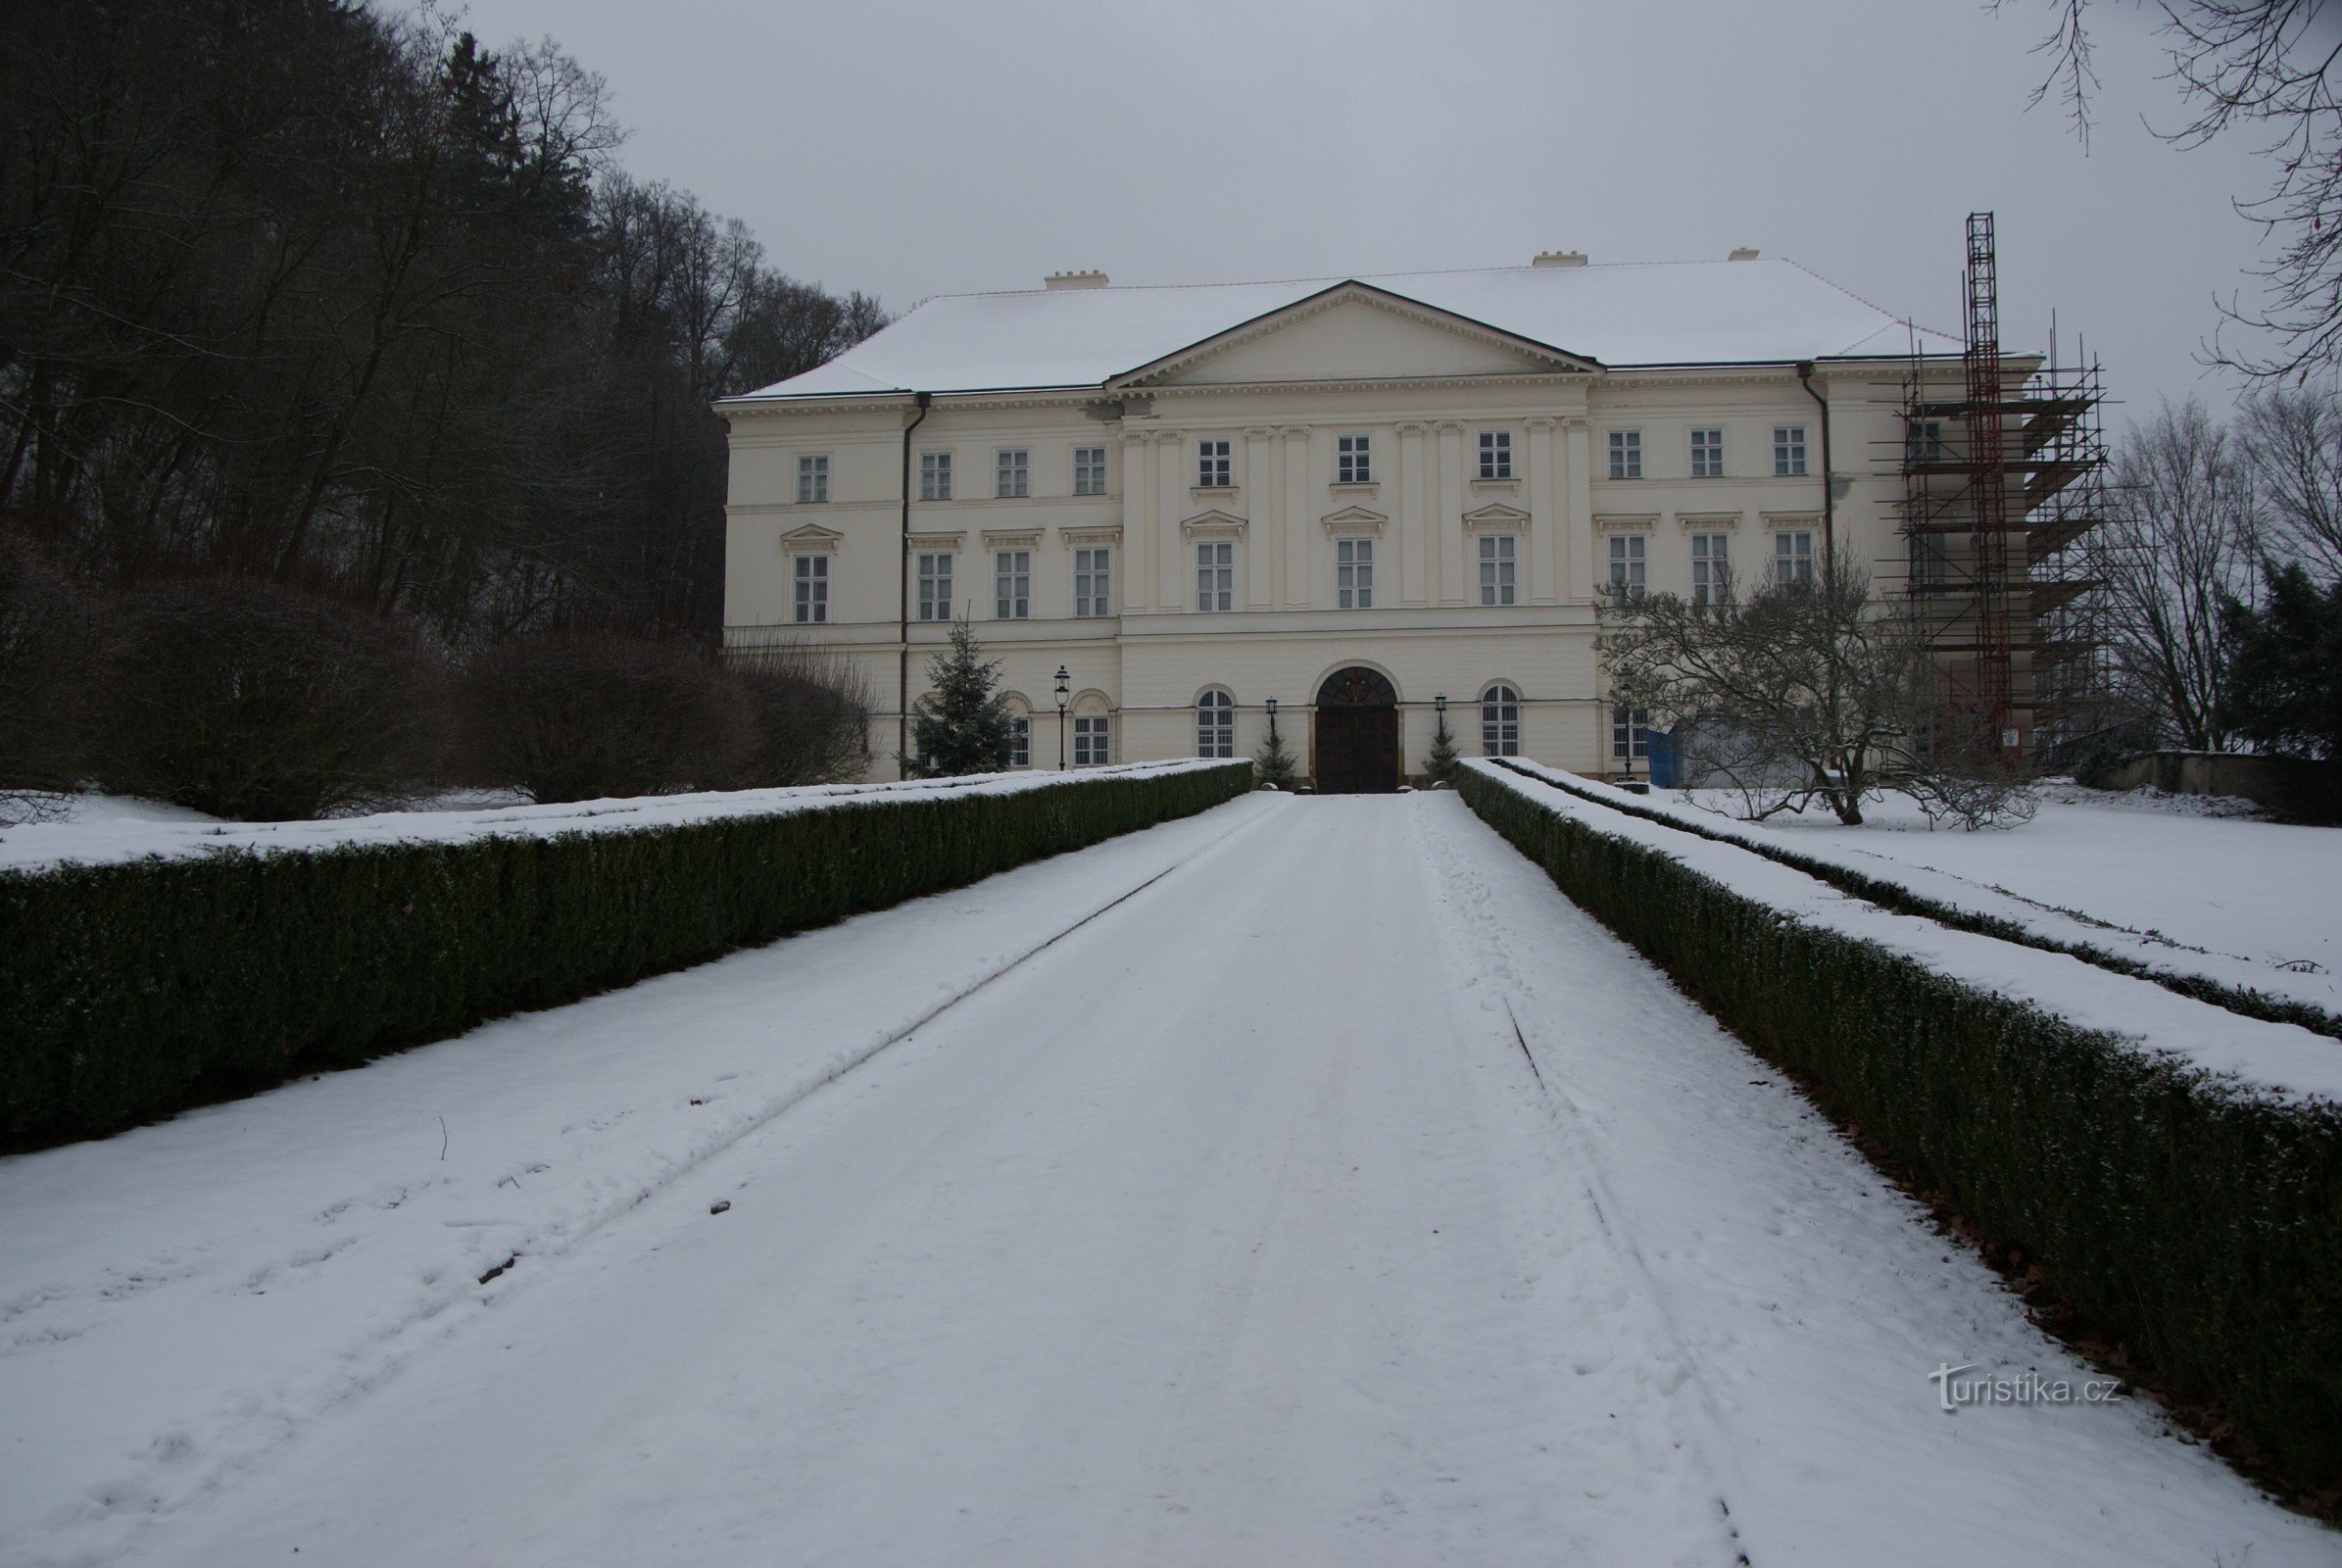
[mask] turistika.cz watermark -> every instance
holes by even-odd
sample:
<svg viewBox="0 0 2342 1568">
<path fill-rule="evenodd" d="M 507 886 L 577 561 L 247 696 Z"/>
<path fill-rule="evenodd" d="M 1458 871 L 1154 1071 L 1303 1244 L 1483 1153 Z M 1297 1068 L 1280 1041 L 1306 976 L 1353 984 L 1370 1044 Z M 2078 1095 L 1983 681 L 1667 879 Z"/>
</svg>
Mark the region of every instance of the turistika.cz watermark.
<svg viewBox="0 0 2342 1568">
<path fill-rule="evenodd" d="M 1989 1405 L 2063 1405 L 2106 1403 L 2122 1397 L 2122 1382 L 2113 1379 L 2085 1379 L 2046 1378 L 2032 1371 L 1968 1378 L 1961 1375 L 1976 1371 L 1980 1363 L 1958 1365 L 1941 1364 L 1927 1379 L 1936 1386 L 1940 1410 L 1954 1412 L 1963 1407 Z"/>
</svg>

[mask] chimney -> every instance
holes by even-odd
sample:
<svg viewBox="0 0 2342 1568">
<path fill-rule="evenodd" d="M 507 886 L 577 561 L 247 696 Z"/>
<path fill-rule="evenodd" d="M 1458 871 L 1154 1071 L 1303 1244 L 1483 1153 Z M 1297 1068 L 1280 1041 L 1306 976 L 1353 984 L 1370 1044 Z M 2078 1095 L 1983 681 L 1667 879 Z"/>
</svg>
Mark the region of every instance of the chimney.
<svg viewBox="0 0 2342 1568">
<path fill-rule="evenodd" d="M 1534 258 L 1533 266 L 1539 268 L 1556 267 L 1582 267 L 1587 265 L 1587 257 L 1583 251 L 1548 251 L 1539 253 Z"/>
<path fill-rule="evenodd" d="M 1073 270 L 1048 274 L 1044 281 L 1047 290 L 1100 289 L 1108 286 L 1107 274 L 1099 270 Z"/>
<path fill-rule="evenodd" d="M 1730 252 L 1728 260 L 1735 262 L 1748 261 L 1758 259 L 1760 253 L 1758 249 L 1751 247 L 1738 247 Z"/>
</svg>

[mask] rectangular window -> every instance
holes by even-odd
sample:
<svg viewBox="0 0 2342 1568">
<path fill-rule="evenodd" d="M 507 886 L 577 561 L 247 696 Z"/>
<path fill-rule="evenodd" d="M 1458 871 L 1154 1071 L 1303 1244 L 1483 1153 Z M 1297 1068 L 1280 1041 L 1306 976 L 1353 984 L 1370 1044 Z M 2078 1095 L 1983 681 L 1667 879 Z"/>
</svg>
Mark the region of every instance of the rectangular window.
<svg viewBox="0 0 2342 1568">
<path fill-rule="evenodd" d="M 818 624 L 827 622 L 830 558 L 826 555 L 802 554 L 795 557 L 794 616 L 797 623 Z"/>
<path fill-rule="evenodd" d="M 1612 753 L 1614 760 L 1625 761 L 1647 759 L 1647 710 L 1613 707 Z"/>
<path fill-rule="evenodd" d="M 1111 592 L 1110 550 L 1105 547 L 1077 549 L 1074 553 L 1075 616 L 1085 618 L 1106 617 L 1112 614 Z"/>
<path fill-rule="evenodd" d="M 1622 603 L 1643 599 L 1647 581 L 1647 538 L 1641 535 L 1611 535 L 1608 544 L 1608 583 L 1612 599 Z"/>
<path fill-rule="evenodd" d="M 953 582 L 953 556 L 950 553 L 920 553 L 917 558 L 916 584 L 917 618 L 922 621 L 947 621 L 952 618 Z"/>
<path fill-rule="evenodd" d="M 1695 427 L 1689 431 L 1690 455 L 1690 475 L 1695 478 L 1724 476 L 1724 431 L 1716 427 Z"/>
<path fill-rule="evenodd" d="M 920 455 L 920 499 L 924 501 L 947 501 L 952 499 L 952 454 L 946 452 L 928 452 Z"/>
<path fill-rule="evenodd" d="M 1024 498 L 1029 496 L 1030 464 L 1028 450 L 1000 450 L 997 455 L 996 493 L 997 498 Z"/>
<path fill-rule="evenodd" d="M 1078 496 L 1100 496 L 1107 493 L 1106 449 L 1101 446 L 1076 448 L 1073 455 L 1074 494 Z"/>
<path fill-rule="evenodd" d="M 1031 763 L 1031 722 L 1028 715 L 1016 714 L 1009 717 L 1010 747 L 1010 766 L 1020 768 L 1029 767 Z"/>
<path fill-rule="evenodd" d="M 1371 459 L 1370 437 L 1365 435 L 1343 435 L 1337 439 L 1337 483 L 1372 483 L 1373 476 Z"/>
<path fill-rule="evenodd" d="M 827 455 L 800 456 L 798 465 L 797 502 L 801 505 L 827 503 L 829 496 L 829 459 Z"/>
<path fill-rule="evenodd" d="M 1780 426 L 1773 428 L 1774 471 L 1777 476 L 1801 476 L 1807 474 L 1806 431 L 1804 426 Z"/>
<path fill-rule="evenodd" d="M 1933 533 L 1915 531 L 1908 535 L 1909 566 L 1908 584 L 1914 591 L 1940 586 L 1946 581 L 1948 563 L 1941 537 Z"/>
<path fill-rule="evenodd" d="M 1481 431 L 1479 435 L 1479 465 L 1478 477 L 1485 480 L 1512 479 L 1512 439 L 1509 431 Z"/>
<path fill-rule="evenodd" d="M 1197 442 L 1198 464 L 1196 486 L 1204 488 L 1225 488 L 1233 485 L 1231 441 L 1223 439 L 1208 439 Z"/>
<path fill-rule="evenodd" d="M 1337 607 L 1344 610 L 1373 608 L 1374 586 L 1374 541 L 1370 539 L 1342 539 L 1337 541 Z"/>
<path fill-rule="evenodd" d="M 1030 617 L 1031 553 L 1026 550 L 1003 550 L 996 553 L 996 619 L 1021 619 Z"/>
<path fill-rule="evenodd" d="M 1224 612 L 1233 610 L 1233 541 L 1199 541 L 1196 547 L 1196 609 L 1201 612 Z"/>
<path fill-rule="evenodd" d="M 1480 538 L 1478 545 L 1480 604 L 1484 606 L 1508 606 L 1516 603 L 1517 538 L 1509 535 L 1488 535 Z"/>
<path fill-rule="evenodd" d="M 1775 535 L 1775 579 L 1780 584 L 1812 583 L 1814 576 L 1814 535 L 1809 531 L 1781 531 Z"/>
<path fill-rule="evenodd" d="M 1942 462 L 1945 457 L 1942 422 L 1938 420 L 1911 420 L 1907 432 L 1907 465 L 1934 464 Z"/>
<path fill-rule="evenodd" d="M 1608 433 L 1608 477 L 1613 480 L 1639 479 L 1643 476 L 1641 433 L 1637 430 L 1613 430 Z"/>
<path fill-rule="evenodd" d="M 1694 605 L 1722 604 L 1729 595 L 1730 572 L 1729 562 L 1729 535 L 1721 533 L 1700 533 L 1691 535 L 1691 598 Z"/>
<path fill-rule="evenodd" d="M 1077 715 L 1072 719 L 1073 739 L 1073 766 L 1104 765 L 1110 760 L 1110 719 L 1108 715 Z"/>
</svg>

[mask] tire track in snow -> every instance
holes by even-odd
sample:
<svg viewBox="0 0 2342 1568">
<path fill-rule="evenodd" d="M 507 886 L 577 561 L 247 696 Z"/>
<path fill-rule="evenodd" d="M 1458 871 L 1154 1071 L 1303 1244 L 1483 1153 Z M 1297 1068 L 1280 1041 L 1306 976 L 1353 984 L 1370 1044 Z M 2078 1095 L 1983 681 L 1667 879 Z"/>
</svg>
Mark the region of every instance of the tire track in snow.
<svg viewBox="0 0 2342 1568">
<path fill-rule="evenodd" d="M 343 1343 L 336 1373 L 307 1388 L 249 1389 L 236 1396 L 238 1435 L 215 1429 L 201 1446 L 207 1463 L 189 1466 L 196 1448 L 176 1427 L 162 1433 L 125 1467 L 61 1503 L 47 1521 L 52 1528 L 94 1527 L 111 1518 L 133 1521 L 132 1539 L 140 1539 L 187 1502 L 249 1476 L 293 1442 L 317 1414 L 347 1409 L 393 1380 L 419 1356 L 475 1322 L 487 1307 L 529 1293 L 547 1272 L 527 1265 L 567 1258 L 665 1191 L 774 1123 L 822 1088 L 837 1082 L 1030 963 L 1060 943 L 1187 868 L 1211 860 L 1291 804 L 1282 799 L 993 965 L 899 1028 L 837 1052 L 767 1095 L 763 1102 L 640 1180 L 612 1184 L 606 1200 L 587 1213 L 556 1214 L 499 1244 L 485 1278 L 457 1261 L 438 1271 L 438 1288 Z M 84 1287 L 59 1286 L 7 1303 L 9 1316 L 86 1295 Z M 126 1276 L 132 1293 L 168 1281 L 147 1270 Z M 38 1348 L 39 1334 L 18 1334 L 3 1348 L 11 1352 Z M 95 1293 L 116 1295 L 123 1281 L 111 1274 Z M 73 1559 L 95 1561 L 118 1554 L 109 1550 Z M 422 1330 L 436 1331 L 429 1342 L 415 1338 Z M 592 1006 L 601 998 L 567 1005 Z"/>
<path fill-rule="evenodd" d="M 1546 1076 L 1516 1004 L 1515 972 L 1502 944 L 1502 932 L 1486 910 L 1486 891 L 1419 817 L 1414 825 L 1428 863 L 1436 869 L 1448 895 L 1441 903 L 1473 927 L 1473 940 L 1452 946 L 1456 956 L 1469 961 L 1477 982 L 1496 995 L 1511 1036 L 1529 1067 L 1548 1121 L 1562 1134 L 1557 1148 L 1590 1209 L 1606 1254 L 1648 1306 L 1672 1357 L 1695 1392 L 1697 1418 L 1683 1432 L 1694 1461 L 1708 1480 L 1709 1502 L 1717 1509 L 1734 1565 L 1751 1568 L 1757 1563 L 1742 1514 L 1734 1512 L 1731 1498 L 1751 1493 L 1734 1459 L 1734 1438 L 1702 1361 L 1694 1352 L 1667 1295 L 1624 1225 L 1625 1213 L 1594 1155 L 1582 1110 L 1560 1080 Z"/>
</svg>

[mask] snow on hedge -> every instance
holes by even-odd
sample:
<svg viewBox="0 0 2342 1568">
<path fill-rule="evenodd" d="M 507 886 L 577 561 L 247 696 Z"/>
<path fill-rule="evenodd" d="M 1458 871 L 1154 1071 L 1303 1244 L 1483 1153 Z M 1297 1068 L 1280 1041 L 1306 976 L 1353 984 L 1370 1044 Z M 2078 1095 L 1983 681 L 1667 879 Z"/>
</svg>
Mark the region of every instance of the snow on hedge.
<svg viewBox="0 0 2342 1568">
<path fill-rule="evenodd" d="M 1915 808 L 1898 820 L 1899 802 L 1881 802 L 1886 819 L 1855 828 L 1804 819 L 1745 820 L 1656 791 L 1632 805 L 1705 832 L 1895 882 L 1922 899 L 2019 927 L 2060 947 L 2089 949 L 2158 973 L 2192 978 L 2342 1014 L 2342 922 L 2334 919 L 2332 888 L 2342 880 L 2342 832 L 2127 807 L 2047 802 L 2033 821 L 2005 831 L 1927 830 Z M 1518 759 L 1522 770 L 1586 788 L 1579 777 Z"/>
<path fill-rule="evenodd" d="M 0 834 L 0 869 L 35 869 L 64 863 L 100 864 L 150 857 L 182 858 L 223 850 L 271 852 L 322 850 L 360 844 L 461 843 L 481 839 L 624 831 L 734 818 L 784 814 L 853 802 L 918 800 L 963 793 L 1002 794 L 1090 779 L 1141 776 L 1221 766 L 1227 762 L 1193 759 L 1054 771 L 1025 770 L 952 778 L 607 799 L 556 805 L 522 805 L 438 811 L 393 811 L 319 820 L 268 823 L 227 822 L 159 807 L 150 811 L 110 811 L 14 827 Z"/>
<path fill-rule="evenodd" d="M 2025 1002 L 2084 1027 L 2108 1031 L 2148 1051 L 2285 1096 L 2342 1101 L 2342 1044 L 2292 1024 L 2263 1022 L 2073 957 L 1886 910 L 1754 852 L 1600 806 L 1574 791 L 1592 788 L 1572 775 L 1552 775 L 1575 788 L 1548 786 L 1510 768 L 1476 760 L 1467 764 L 1484 777 L 1591 830 L 1649 848 L 1790 918 L 1870 942 L 1916 958 L 1934 971 L 1990 995 Z M 1759 831 L 1676 803 L 1672 808 L 1704 830 Z M 1976 901 L 1973 884 L 1965 895 L 1944 900 L 1967 907 Z"/>
</svg>

